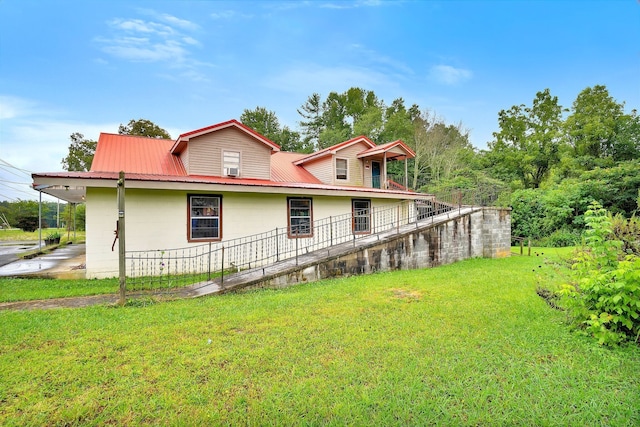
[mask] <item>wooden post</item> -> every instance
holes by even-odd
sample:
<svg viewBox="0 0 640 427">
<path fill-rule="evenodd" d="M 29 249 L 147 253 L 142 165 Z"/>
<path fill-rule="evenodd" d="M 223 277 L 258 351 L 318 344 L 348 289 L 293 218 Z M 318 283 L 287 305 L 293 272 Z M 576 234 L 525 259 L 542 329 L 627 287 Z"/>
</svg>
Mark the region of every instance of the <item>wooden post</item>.
<svg viewBox="0 0 640 427">
<path fill-rule="evenodd" d="M 118 223 L 117 230 L 118 228 L 119 251 L 119 288 L 120 286 L 119 302 L 121 306 L 125 304 L 126 296 L 126 274 L 125 253 L 126 249 L 125 240 L 125 175 L 123 170 L 119 174 L 119 179 L 117 185 L 118 213 Z"/>
<path fill-rule="evenodd" d="M 528 256 L 531 256 L 531 239 L 529 239 L 528 242 Z"/>
</svg>

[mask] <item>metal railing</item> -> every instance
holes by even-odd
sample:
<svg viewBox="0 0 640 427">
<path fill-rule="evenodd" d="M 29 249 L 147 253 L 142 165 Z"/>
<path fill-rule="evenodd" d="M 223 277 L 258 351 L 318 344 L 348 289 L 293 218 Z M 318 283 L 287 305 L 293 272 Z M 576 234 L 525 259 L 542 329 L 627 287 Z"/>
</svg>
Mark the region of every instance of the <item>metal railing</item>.
<svg viewBox="0 0 640 427">
<path fill-rule="evenodd" d="M 211 280 L 220 276 L 223 283 L 225 275 L 242 273 L 257 267 L 264 267 L 280 261 L 295 259 L 297 264 L 298 256 L 348 242 L 356 243 L 358 239 L 400 228 L 461 207 L 453 203 L 438 201 L 433 198 L 425 198 L 389 206 L 361 210 L 356 214 L 350 213 L 314 221 L 311 228 L 307 223 L 305 235 L 300 229 L 280 228 L 258 234 L 224 241 L 173 249 L 137 251 L 127 251 L 125 255 L 127 284 L 127 291 L 181 287 Z"/>
</svg>

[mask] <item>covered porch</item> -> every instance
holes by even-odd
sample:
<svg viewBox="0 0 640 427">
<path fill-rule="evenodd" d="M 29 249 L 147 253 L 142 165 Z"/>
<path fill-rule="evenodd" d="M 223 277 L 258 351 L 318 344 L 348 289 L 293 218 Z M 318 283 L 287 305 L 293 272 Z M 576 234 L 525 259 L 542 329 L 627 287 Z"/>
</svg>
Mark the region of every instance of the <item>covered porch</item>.
<svg viewBox="0 0 640 427">
<path fill-rule="evenodd" d="M 391 190 L 408 191 L 408 159 L 416 158 L 415 152 L 402 141 L 398 140 L 385 144 L 379 145 L 361 152 L 356 156 L 363 162 L 364 168 L 364 182 L 366 187 Z M 388 162 L 404 161 L 404 172 L 401 176 L 388 174 Z"/>
</svg>

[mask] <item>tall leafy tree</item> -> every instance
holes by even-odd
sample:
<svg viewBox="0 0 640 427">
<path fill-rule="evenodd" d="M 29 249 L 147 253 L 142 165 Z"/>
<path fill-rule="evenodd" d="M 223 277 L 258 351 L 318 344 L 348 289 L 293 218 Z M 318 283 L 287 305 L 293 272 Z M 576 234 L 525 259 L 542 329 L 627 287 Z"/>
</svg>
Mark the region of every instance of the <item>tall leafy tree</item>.
<svg viewBox="0 0 640 427">
<path fill-rule="evenodd" d="M 161 139 L 172 139 L 168 132 L 151 121 L 144 119 L 133 120 L 132 118 L 127 125 L 120 124 L 118 131 L 119 134 L 124 135 L 133 135 Z"/>
<path fill-rule="evenodd" d="M 319 137 L 318 148 L 325 148 L 346 140 L 352 136 L 352 129 L 347 119 L 346 95 L 335 92 L 330 92 L 323 104 L 323 116 L 324 128 Z"/>
<path fill-rule="evenodd" d="M 617 102 L 611 96 L 605 86 L 597 85 L 585 89 L 579 94 L 573 104 L 570 114 L 565 123 L 565 128 L 570 144 L 574 148 L 576 156 L 597 159 L 611 158 L 615 161 L 623 159 L 617 157 L 628 157 L 628 150 L 618 146 L 619 143 L 624 144 L 624 140 L 619 140 L 618 137 L 622 130 L 621 126 L 632 122 L 626 123 L 631 117 L 624 118 L 624 105 Z"/>
<path fill-rule="evenodd" d="M 86 139 L 83 134 L 77 132 L 70 135 L 71 143 L 69 146 L 69 153 L 61 162 L 64 169 L 68 171 L 86 171 L 90 170 L 91 165 L 96 148 L 97 142 L 92 140 Z"/>
<path fill-rule="evenodd" d="M 300 133 L 292 130 L 288 126 L 281 127 L 275 112 L 268 110 L 263 107 L 257 107 L 253 110 L 245 109 L 240 117 L 240 121 L 244 124 L 250 127 L 279 145 L 283 151 L 299 151 L 304 152 L 309 151 L 307 147 L 300 137 Z"/>
<path fill-rule="evenodd" d="M 495 140 L 489 144 L 490 150 L 490 157 L 494 166 L 519 179 L 525 188 L 538 188 L 549 173 L 551 167 L 559 161 L 560 146 L 562 142 L 561 134 L 562 116 L 563 110 L 556 97 L 552 96 L 549 89 L 537 93 L 531 107 L 523 105 L 512 106 L 509 110 L 503 110 L 499 112 L 498 117 L 500 131 L 493 134 Z"/>
</svg>

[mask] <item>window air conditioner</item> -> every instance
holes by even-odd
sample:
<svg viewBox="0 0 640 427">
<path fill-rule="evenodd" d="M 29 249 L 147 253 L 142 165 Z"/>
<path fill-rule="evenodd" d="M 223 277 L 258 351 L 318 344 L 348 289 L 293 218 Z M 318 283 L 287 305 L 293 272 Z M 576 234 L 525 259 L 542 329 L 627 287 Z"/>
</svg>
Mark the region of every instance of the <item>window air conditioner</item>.
<svg viewBox="0 0 640 427">
<path fill-rule="evenodd" d="M 227 171 L 227 176 L 233 177 L 237 177 L 239 174 L 239 169 L 237 168 L 228 168 Z"/>
</svg>

